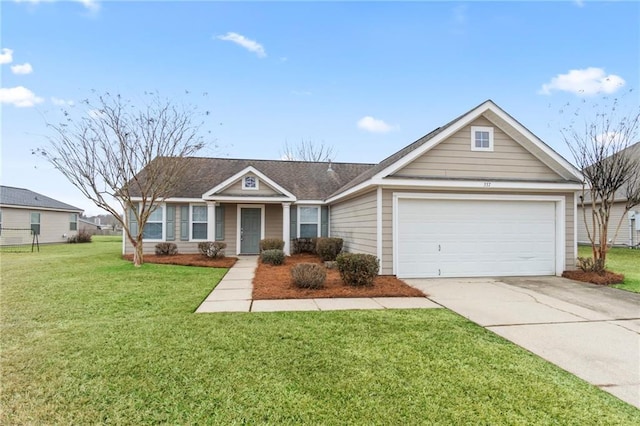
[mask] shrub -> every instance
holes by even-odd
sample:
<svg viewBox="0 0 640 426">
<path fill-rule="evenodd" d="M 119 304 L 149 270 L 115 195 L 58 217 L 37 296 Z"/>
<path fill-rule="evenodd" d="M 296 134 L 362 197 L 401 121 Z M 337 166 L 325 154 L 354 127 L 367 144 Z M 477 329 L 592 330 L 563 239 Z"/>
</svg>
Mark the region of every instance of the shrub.
<svg viewBox="0 0 640 426">
<path fill-rule="evenodd" d="M 595 259 L 591 257 L 578 257 L 576 266 L 580 269 L 585 272 L 597 272 L 601 273 L 605 271 L 603 259 L 593 260 Z"/>
<path fill-rule="evenodd" d="M 365 254 L 341 253 L 336 259 L 337 264 L 342 280 L 347 284 L 353 286 L 365 286 L 372 285 L 375 277 L 377 276 L 379 269 L 378 259 L 374 256 Z"/>
<path fill-rule="evenodd" d="M 85 230 L 80 230 L 77 234 L 67 239 L 67 242 L 72 244 L 77 243 L 88 243 L 92 242 L 92 235 L 88 232 Z"/>
<path fill-rule="evenodd" d="M 162 242 L 164 243 L 160 243 L 156 244 L 155 249 L 155 254 L 160 256 L 175 255 L 178 253 L 177 245 L 174 243 L 166 242 Z"/>
<path fill-rule="evenodd" d="M 268 239 L 264 239 L 260 241 L 260 250 L 261 252 L 267 250 L 283 250 L 284 248 L 285 242 L 281 239 L 274 238 L 270 238 Z"/>
<path fill-rule="evenodd" d="M 261 255 L 261 259 L 262 263 L 265 263 L 273 265 L 283 265 L 285 256 L 283 250 L 277 249 L 272 249 L 270 250 L 266 250 L 262 251 Z"/>
<path fill-rule="evenodd" d="M 311 263 L 300 263 L 291 268 L 291 274 L 295 285 L 300 288 L 317 289 L 323 287 L 326 279 L 326 270 L 322 265 Z"/>
<path fill-rule="evenodd" d="M 316 242 L 317 238 L 297 238 L 293 240 L 292 251 L 294 254 L 303 253 L 310 253 L 315 254 Z"/>
<path fill-rule="evenodd" d="M 316 246 L 315 252 L 320 256 L 323 261 L 334 261 L 338 255 L 342 250 L 343 244 L 343 240 L 340 238 L 318 238 L 316 242 Z"/>
<path fill-rule="evenodd" d="M 227 244 L 223 242 L 216 241 L 214 242 L 209 241 L 205 242 L 199 242 L 198 247 L 200 253 L 207 257 L 212 258 L 224 258 L 225 254 L 224 250 L 227 246 Z"/>
</svg>

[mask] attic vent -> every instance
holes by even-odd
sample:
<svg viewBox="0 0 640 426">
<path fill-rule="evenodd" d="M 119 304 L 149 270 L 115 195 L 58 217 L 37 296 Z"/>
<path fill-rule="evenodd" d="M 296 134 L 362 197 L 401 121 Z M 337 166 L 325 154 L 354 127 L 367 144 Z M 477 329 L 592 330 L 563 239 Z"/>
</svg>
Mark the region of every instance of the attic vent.
<svg viewBox="0 0 640 426">
<path fill-rule="evenodd" d="M 330 159 L 328 162 L 328 168 L 327 170 L 328 172 L 333 171 L 332 166 L 332 162 Z"/>
</svg>

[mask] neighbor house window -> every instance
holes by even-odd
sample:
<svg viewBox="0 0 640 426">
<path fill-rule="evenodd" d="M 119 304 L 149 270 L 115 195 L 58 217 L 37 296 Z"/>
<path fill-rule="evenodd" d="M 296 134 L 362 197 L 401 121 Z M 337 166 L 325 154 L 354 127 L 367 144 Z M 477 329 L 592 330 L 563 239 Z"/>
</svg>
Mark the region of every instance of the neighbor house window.
<svg viewBox="0 0 640 426">
<path fill-rule="evenodd" d="M 320 220 L 319 211 L 320 211 L 319 207 L 298 207 L 299 223 L 299 238 L 314 238 L 319 236 L 318 229 L 319 231 L 319 218 Z"/>
<path fill-rule="evenodd" d="M 493 151 L 493 127 L 489 127 L 471 126 L 471 151 Z"/>
<path fill-rule="evenodd" d="M 192 206 L 192 239 L 203 240 L 207 240 L 207 206 Z"/>
<path fill-rule="evenodd" d="M 144 227 L 143 234 L 143 239 L 154 240 L 162 240 L 163 236 L 163 210 L 162 206 L 158 206 L 150 215 Z"/>
<path fill-rule="evenodd" d="M 243 180 L 243 189 L 247 189 L 256 190 L 258 189 L 258 181 L 256 177 L 254 176 L 245 176 Z"/>
<path fill-rule="evenodd" d="M 70 231 L 76 231 L 78 228 L 78 214 L 75 214 L 71 213 L 69 219 L 70 223 L 69 228 Z"/>
<path fill-rule="evenodd" d="M 31 213 L 31 229 L 34 234 L 39 235 L 40 233 L 40 213 Z"/>
</svg>

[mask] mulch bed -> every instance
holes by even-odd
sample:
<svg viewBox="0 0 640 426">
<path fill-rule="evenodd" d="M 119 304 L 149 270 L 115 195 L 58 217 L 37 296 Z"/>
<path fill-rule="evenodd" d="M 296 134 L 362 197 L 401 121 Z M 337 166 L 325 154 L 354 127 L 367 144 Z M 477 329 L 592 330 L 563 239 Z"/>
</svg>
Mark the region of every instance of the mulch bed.
<svg viewBox="0 0 640 426">
<path fill-rule="evenodd" d="M 327 278 L 323 289 L 299 289 L 293 284 L 290 271 L 291 267 L 300 262 L 323 264 L 317 256 L 309 254 L 297 254 L 287 257 L 283 265 L 276 266 L 259 263 L 253 282 L 253 300 L 278 299 L 330 298 L 379 297 L 425 297 L 424 293 L 417 289 L 409 286 L 402 281 L 393 276 L 380 276 L 376 277 L 372 286 L 368 287 L 352 287 L 344 284 L 337 269 L 327 269 Z"/>
<path fill-rule="evenodd" d="M 144 263 L 167 264 L 187 266 L 209 267 L 222 268 L 229 268 L 233 266 L 238 259 L 234 257 L 228 257 L 212 259 L 200 254 L 177 254 L 164 256 L 152 255 L 144 255 Z M 133 261 L 133 254 L 129 255 L 124 255 L 123 258 L 130 261 Z"/>
<path fill-rule="evenodd" d="M 587 272 L 580 270 L 574 270 L 570 271 L 564 271 L 562 276 L 569 279 L 601 285 L 609 285 L 622 283 L 624 280 L 624 275 L 614 273 L 610 271 L 606 271 L 603 273 L 591 272 Z"/>
</svg>

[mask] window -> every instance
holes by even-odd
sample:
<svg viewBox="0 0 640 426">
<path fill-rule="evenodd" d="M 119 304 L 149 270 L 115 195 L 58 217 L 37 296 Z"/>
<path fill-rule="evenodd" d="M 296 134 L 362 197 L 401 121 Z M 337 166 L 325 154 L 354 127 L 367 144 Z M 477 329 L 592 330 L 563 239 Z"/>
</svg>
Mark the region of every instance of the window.
<svg viewBox="0 0 640 426">
<path fill-rule="evenodd" d="M 70 214 L 69 219 L 70 223 L 69 228 L 70 231 L 77 231 L 78 227 L 78 214 L 72 214 L 74 213 Z"/>
<path fill-rule="evenodd" d="M 162 206 L 158 206 L 150 215 L 144 227 L 143 234 L 143 239 L 154 240 L 162 240 L 163 236 L 163 210 Z"/>
<path fill-rule="evenodd" d="M 245 176 L 243 180 L 243 189 L 257 190 L 258 188 L 258 181 L 256 177 L 254 176 Z"/>
<path fill-rule="evenodd" d="M 207 206 L 192 206 L 192 239 L 205 240 L 207 239 Z"/>
<path fill-rule="evenodd" d="M 471 151 L 493 151 L 493 127 L 489 127 L 471 126 Z"/>
<path fill-rule="evenodd" d="M 40 235 L 40 213 L 31 213 L 31 229 L 34 234 L 39 235 Z"/>
<path fill-rule="evenodd" d="M 299 223 L 299 238 L 314 238 L 319 236 L 318 229 L 319 231 L 319 207 L 298 207 Z"/>
</svg>

